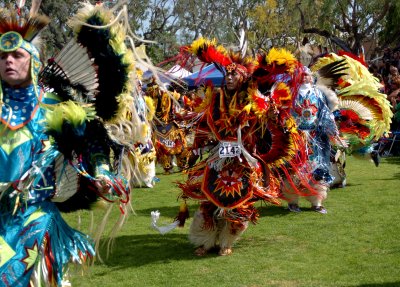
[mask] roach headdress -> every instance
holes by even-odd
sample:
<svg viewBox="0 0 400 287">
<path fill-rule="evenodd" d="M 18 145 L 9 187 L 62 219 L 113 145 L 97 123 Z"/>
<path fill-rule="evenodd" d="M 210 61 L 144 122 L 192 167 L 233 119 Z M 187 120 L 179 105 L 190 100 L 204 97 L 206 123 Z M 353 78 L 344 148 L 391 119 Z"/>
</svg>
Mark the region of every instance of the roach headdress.
<svg viewBox="0 0 400 287">
<path fill-rule="evenodd" d="M 216 39 L 210 40 L 204 38 L 200 38 L 195 40 L 191 45 L 183 47 L 182 51 L 195 56 L 204 64 L 209 64 L 214 63 L 219 70 L 224 74 L 229 73 L 235 71 L 242 76 L 243 81 L 246 81 L 250 79 L 254 68 L 255 67 L 255 63 L 253 59 L 249 57 L 245 57 L 241 56 L 240 52 L 235 52 L 232 50 L 228 50 L 224 47 L 222 45 L 218 45 Z"/>
<path fill-rule="evenodd" d="M 35 85 L 38 81 L 38 75 L 41 68 L 40 51 L 40 32 L 49 24 L 50 20 L 47 16 L 38 14 L 41 1 L 33 0 L 32 5 L 30 10 L 25 9 L 24 4 L 25 1 L 21 1 L 16 5 L 15 9 L 10 8 L 0 8 L 0 52 L 13 52 L 20 48 L 26 50 L 31 56 L 31 73 L 32 81 Z M 38 96 L 38 91 L 35 89 L 36 96 Z M 0 94 L 2 93 L 0 85 Z"/>
</svg>

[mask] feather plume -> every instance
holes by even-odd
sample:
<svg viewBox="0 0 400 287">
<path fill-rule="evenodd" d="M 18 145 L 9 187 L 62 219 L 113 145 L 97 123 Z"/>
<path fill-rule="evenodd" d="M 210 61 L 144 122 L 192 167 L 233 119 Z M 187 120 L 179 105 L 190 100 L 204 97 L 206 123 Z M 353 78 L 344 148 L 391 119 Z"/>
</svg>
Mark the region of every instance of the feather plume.
<svg viewBox="0 0 400 287">
<path fill-rule="evenodd" d="M 105 9 L 103 5 L 93 5 L 86 3 L 69 22 L 74 31 L 77 42 L 86 47 L 98 68 L 97 72 L 99 80 L 98 92 L 96 96 L 95 106 L 97 115 L 107 122 L 115 122 L 126 115 L 126 109 L 125 105 L 131 96 L 133 89 L 130 79 L 134 74 L 134 61 L 132 51 L 127 49 L 125 42 L 126 35 L 122 26 L 116 23 L 112 11 Z M 108 24 L 115 23 L 112 25 Z"/>
<path fill-rule="evenodd" d="M 349 57 L 362 64 L 363 66 L 368 67 L 368 66 L 365 61 L 363 57 L 360 57 L 349 52 L 347 52 L 342 50 L 338 52 L 338 55 L 341 56 L 345 56 Z"/>
<path fill-rule="evenodd" d="M 374 77 L 356 56 L 346 53 L 339 55 L 331 53 L 326 56 L 319 59 L 311 68 L 314 71 L 318 71 L 326 66 L 332 68 L 331 64 L 344 61 L 345 66 L 340 65 L 333 67 L 336 72 L 347 74 L 340 76 L 338 81 L 337 90 L 340 101 L 338 109 L 342 111 L 341 105 L 349 105 L 348 109 L 369 120 L 369 124 L 370 134 L 369 138 L 377 140 L 386 132 L 390 129 L 391 120 L 393 113 L 386 95 L 379 92 L 380 84 L 376 77 Z M 354 138 L 353 142 L 357 142 Z M 350 102 L 345 102 L 347 100 Z"/>
<path fill-rule="evenodd" d="M 0 35 L 10 31 L 14 31 L 19 33 L 24 39 L 29 42 L 33 40 L 40 32 L 44 28 L 49 24 L 50 20 L 47 16 L 37 14 L 31 17 L 27 15 L 18 16 L 17 11 L 5 9 L 0 9 Z"/>
<path fill-rule="evenodd" d="M 39 77 L 41 83 L 47 87 L 53 89 L 62 99 L 67 100 L 73 99 L 74 100 L 87 103 L 93 101 L 97 91 L 98 84 L 97 71 L 97 67 L 89 57 L 86 48 L 76 43 L 75 40 L 71 40 L 59 53 L 57 56 L 49 60 L 48 65 L 44 68 Z"/>
<path fill-rule="evenodd" d="M 292 94 L 290 89 L 285 83 L 281 82 L 277 82 L 271 89 L 271 97 L 273 100 L 278 106 L 287 107 L 291 106 L 292 98 Z"/>
<path fill-rule="evenodd" d="M 341 99 L 340 101 L 339 99 L 339 108 L 341 109 L 348 110 L 352 110 L 363 119 L 366 120 L 372 120 L 373 118 L 373 116 L 371 112 L 368 108 L 358 101 L 354 100 L 345 99 Z"/>
<path fill-rule="evenodd" d="M 154 117 L 155 113 L 155 105 L 154 100 L 147 96 L 144 96 L 145 101 L 147 109 L 147 112 L 146 117 L 148 121 L 152 121 Z"/>
<path fill-rule="evenodd" d="M 86 112 L 82 107 L 71 101 L 67 101 L 56 106 L 54 110 L 49 114 L 47 118 L 48 126 L 48 130 L 53 130 L 59 133 L 62 131 L 63 123 L 68 121 L 72 126 L 74 128 L 79 129 L 84 123 L 86 119 Z"/>
<path fill-rule="evenodd" d="M 292 81 L 292 84 L 296 82 L 296 77 L 300 76 L 300 73 L 296 73 L 294 72 L 300 68 L 300 63 L 296 59 L 292 53 L 285 49 L 281 49 L 271 48 L 268 53 L 264 52 L 260 53 L 257 57 L 257 64 L 255 68 L 254 67 L 253 77 L 257 82 L 259 86 L 261 92 L 265 93 L 270 91 L 272 86 L 276 81 L 279 76 L 279 81 L 286 82 Z M 292 87 L 292 94 L 296 94 L 296 87 Z"/>
<path fill-rule="evenodd" d="M 298 62 L 294 55 L 289 51 L 285 49 L 280 49 L 272 48 L 268 53 L 265 60 L 268 65 L 279 65 L 277 66 L 283 65 L 287 67 L 289 71 L 293 71 L 293 70 L 296 66 L 297 68 Z"/>
<path fill-rule="evenodd" d="M 217 44 L 216 39 L 210 40 L 201 37 L 193 42 L 190 46 L 186 47 L 186 50 L 190 53 L 197 56 L 202 62 L 209 63 L 216 63 L 223 66 L 229 65 L 232 62 L 229 57 L 227 50 L 222 46 Z"/>
<path fill-rule="evenodd" d="M 73 151 L 76 151 L 79 155 L 83 150 L 83 138 L 85 133 L 87 116 L 85 111 L 82 107 L 71 101 L 67 101 L 57 105 L 52 112 L 46 115 L 48 125 L 47 130 L 47 134 L 51 136 L 59 151 L 68 159 L 72 158 Z"/>
<path fill-rule="evenodd" d="M 339 105 L 339 100 L 337 94 L 332 90 L 326 86 L 324 85 L 318 85 L 317 83 L 316 87 L 321 90 L 326 97 L 327 103 L 330 110 L 332 112 L 338 109 Z"/>
<path fill-rule="evenodd" d="M 317 85 L 323 85 L 328 87 L 332 89 L 336 88 L 339 78 L 343 77 L 343 76 L 347 75 L 344 71 L 348 68 L 344 59 L 341 60 L 337 61 L 335 61 L 322 67 L 317 71 L 316 70 L 315 75 L 317 78 Z"/>
<path fill-rule="evenodd" d="M 32 2 L 31 7 L 29 12 L 29 16 L 32 17 L 36 16 L 38 12 L 42 1 L 40 0 L 32 0 Z"/>
<path fill-rule="evenodd" d="M 24 7 L 25 5 L 26 0 L 25 2 L 25 0 L 21 0 L 17 2 L 17 6 L 19 10 L 20 9 Z"/>
</svg>

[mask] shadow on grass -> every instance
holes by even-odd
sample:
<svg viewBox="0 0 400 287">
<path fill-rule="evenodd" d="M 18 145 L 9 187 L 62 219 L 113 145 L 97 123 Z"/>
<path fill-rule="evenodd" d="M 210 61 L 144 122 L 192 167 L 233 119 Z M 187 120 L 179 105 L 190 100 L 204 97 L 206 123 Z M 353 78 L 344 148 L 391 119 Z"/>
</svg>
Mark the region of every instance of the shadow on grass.
<svg viewBox="0 0 400 287">
<path fill-rule="evenodd" d="M 400 157 L 398 156 L 395 156 L 391 157 L 385 157 L 383 158 L 383 162 L 389 164 L 394 164 L 396 165 L 400 164 Z"/>
<path fill-rule="evenodd" d="M 260 216 L 284 216 L 289 214 L 292 213 L 288 210 L 287 205 L 284 201 L 282 201 L 282 205 L 278 206 L 274 205 L 266 205 L 256 206 L 259 212 Z"/>
<path fill-rule="evenodd" d="M 178 260 L 193 260 L 194 257 L 193 252 L 193 247 L 189 242 L 186 234 L 171 234 L 163 235 L 156 233 L 158 234 L 150 234 L 126 236 L 116 237 L 112 251 L 108 257 L 106 256 L 107 252 L 106 248 L 107 242 L 103 240 L 101 241 L 100 254 L 103 260 L 103 264 L 112 268 L 121 269 L 144 266 L 144 265 L 158 263 L 163 264 Z M 100 264 L 99 262 L 95 264 Z"/>
<path fill-rule="evenodd" d="M 288 210 L 286 202 L 282 200 L 282 204 L 279 206 L 270 204 L 260 203 L 256 203 L 255 207 L 256 207 L 259 212 L 259 216 L 285 216 L 293 213 Z M 148 216 L 150 221 L 150 215 L 152 211 L 158 210 L 163 217 L 171 217 L 171 224 L 174 220 L 174 218 L 178 215 L 179 209 L 178 205 L 174 207 L 169 206 L 149 208 L 145 209 L 139 209 L 135 210 L 135 214 L 143 216 Z M 194 214 L 198 209 L 198 205 L 194 204 L 188 206 L 189 212 L 189 218 L 192 218 Z M 312 212 L 311 207 L 301 206 L 301 210 L 307 212 Z M 307 201 L 305 201 L 305 205 L 307 205 Z M 339 189 L 344 191 L 344 188 Z"/>
<path fill-rule="evenodd" d="M 374 179 L 372 180 L 383 181 L 391 181 L 396 180 L 396 181 L 400 179 L 400 173 L 396 173 L 398 174 L 394 174 L 393 177 L 389 178 L 386 178 Z"/>
<path fill-rule="evenodd" d="M 347 187 L 360 186 L 364 185 L 360 183 L 361 184 L 349 183 L 345 183 L 347 184 L 343 187 L 333 187 L 329 189 L 332 190 L 345 190 L 346 188 Z"/>
<path fill-rule="evenodd" d="M 178 215 L 179 211 L 179 204 L 178 202 L 176 206 L 163 206 L 151 208 L 141 209 L 135 210 L 136 215 L 148 216 L 150 221 L 151 212 L 154 211 L 158 210 L 163 217 L 170 217 L 172 221 L 170 222 L 172 223 L 174 218 Z M 188 205 L 189 215 L 191 217 L 193 217 L 194 213 L 198 210 L 198 205 L 194 204 L 192 205 Z"/>
<path fill-rule="evenodd" d="M 259 212 L 261 216 L 282 216 L 287 215 L 292 212 L 287 209 L 287 205 L 283 200 L 281 206 L 260 204 L 256 204 L 255 206 Z M 179 210 L 178 204 L 176 207 L 170 207 L 166 206 L 162 207 L 135 210 L 136 214 L 143 216 L 148 216 L 150 221 L 150 215 L 152 211 L 158 210 L 163 217 L 171 217 L 171 224 L 174 219 L 178 214 Z M 194 212 L 198 210 L 198 205 L 188 206 L 190 219 L 194 216 Z M 304 209 L 307 210 L 307 208 Z"/>
<path fill-rule="evenodd" d="M 367 284 L 357 285 L 357 287 L 396 287 L 400 286 L 400 280 L 399 282 L 395 282 L 381 283 Z"/>
</svg>

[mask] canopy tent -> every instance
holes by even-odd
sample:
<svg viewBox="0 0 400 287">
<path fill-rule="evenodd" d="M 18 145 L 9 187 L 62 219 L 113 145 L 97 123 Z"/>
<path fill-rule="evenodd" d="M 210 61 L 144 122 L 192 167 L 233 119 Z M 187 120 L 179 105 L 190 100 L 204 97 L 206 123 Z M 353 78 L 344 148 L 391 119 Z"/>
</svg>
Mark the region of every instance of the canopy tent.
<svg viewBox="0 0 400 287">
<path fill-rule="evenodd" d="M 214 86 L 218 87 L 222 85 L 224 80 L 224 76 L 220 70 L 218 70 L 214 64 L 212 64 L 186 77 L 182 78 L 182 80 L 186 82 L 189 88 L 194 88 L 209 81 L 211 81 Z"/>
</svg>

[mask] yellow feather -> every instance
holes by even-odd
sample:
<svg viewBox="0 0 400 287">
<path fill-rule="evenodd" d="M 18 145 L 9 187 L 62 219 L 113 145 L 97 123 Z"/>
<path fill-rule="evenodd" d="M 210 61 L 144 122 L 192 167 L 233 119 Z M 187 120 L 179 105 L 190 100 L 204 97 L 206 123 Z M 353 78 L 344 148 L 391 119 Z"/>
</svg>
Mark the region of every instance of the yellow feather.
<svg viewBox="0 0 400 287">
<path fill-rule="evenodd" d="M 211 87 L 207 87 L 205 92 L 205 96 L 203 100 L 200 105 L 196 108 L 195 107 L 195 112 L 199 113 L 200 112 L 204 111 L 208 105 L 209 106 L 211 103 L 211 101 L 213 93 L 213 89 Z"/>
<path fill-rule="evenodd" d="M 271 64 L 286 65 L 289 69 L 290 70 L 294 69 L 295 66 L 297 62 L 297 60 L 293 54 L 289 51 L 285 49 L 279 49 L 272 47 L 269 51 L 266 57 L 266 60 L 267 64 Z"/>
<path fill-rule="evenodd" d="M 152 121 L 153 118 L 155 113 L 155 105 L 154 100 L 147 96 L 144 96 L 144 98 L 147 108 L 148 112 L 147 115 L 147 119 L 148 121 Z"/>
<path fill-rule="evenodd" d="M 61 132 L 63 123 L 66 121 L 70 123 L 75 127 L 82 125 L 86 121 L 87 117 L 86 111 L 83 107 L 72 101 L 67 101 L 56 105 L 53 110 L 46 115 L 48 126 L 49 128 L 58 132 Z"/>
</svg>

